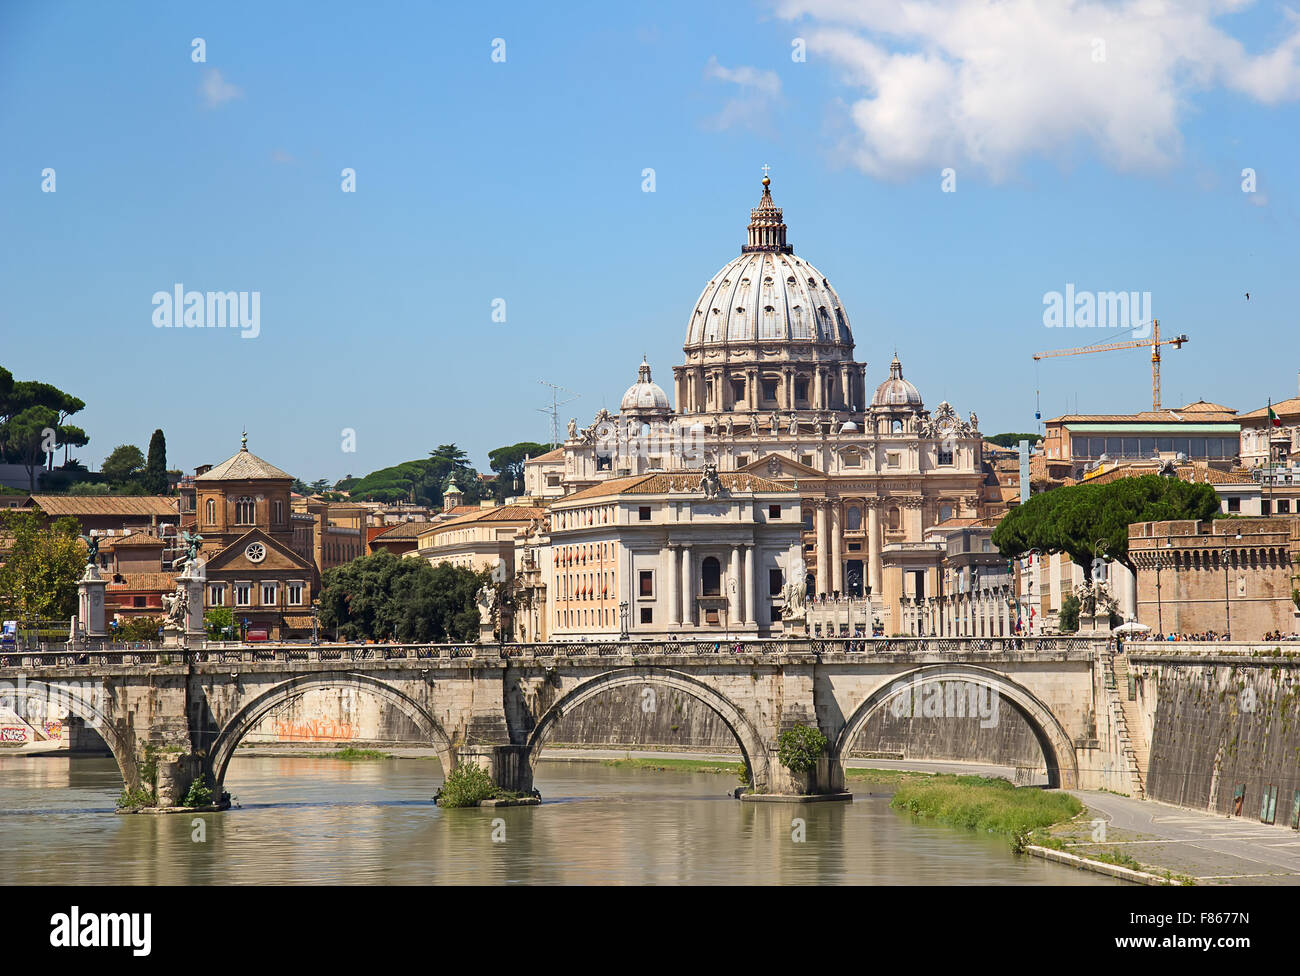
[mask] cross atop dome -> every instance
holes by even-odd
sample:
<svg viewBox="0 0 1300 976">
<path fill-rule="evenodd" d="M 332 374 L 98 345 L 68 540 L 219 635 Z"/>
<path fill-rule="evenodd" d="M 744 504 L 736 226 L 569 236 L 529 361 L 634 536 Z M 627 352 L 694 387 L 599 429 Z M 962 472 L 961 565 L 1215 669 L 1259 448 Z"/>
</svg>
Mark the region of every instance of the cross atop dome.
<svg viewBox="0 0 1300 976">
<path fill-rule="evenodd" d="M 762 180 L 763 190 L 759 205 L 751 210 L 751 221 L 748 227 L 748 243 L 742 247 L 742 253 L 770 252 L 788 254 L 793 253 L 793 247 L 786 242 L 786 226 L 783 221 L 783 211 L 775 206 L 770 191 L 771 180 L 767 174 L 771 167 L 764 163 L 762 168 L 764 173 Z"/>
</svg>

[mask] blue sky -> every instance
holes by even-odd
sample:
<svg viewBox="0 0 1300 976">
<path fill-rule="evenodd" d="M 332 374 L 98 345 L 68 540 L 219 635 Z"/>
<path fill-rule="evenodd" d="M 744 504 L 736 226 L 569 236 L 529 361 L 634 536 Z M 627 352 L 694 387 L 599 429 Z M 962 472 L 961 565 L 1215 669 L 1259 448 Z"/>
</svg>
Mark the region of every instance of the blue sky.
<svg viewBox="0 0 1300 976">
<path fill-rule="evenodd" d="M 1188 332 L 1191 343 L 1164 356 L 1164 404 L 1209 398 L 1245 410 L 1298 393 L 1300 22 L 1281 5 L 1189 2 L 1170 15 L 1126 3 L 1052 5 L 1050 17 L 1028 3 L 843 4 L 835 0 L 778 3 L 556 4 L 4 4 L 0 15 L 0 363 L 21 379 L 46 379 L 82 397 L 91 444 L 77 453 L 95 468 L 117 443 L 146 445 L 155 426 L 166 430 L 171 467 L 217 462 L 235 451 L 244 425 L 253 451 L 307 480 L 363 473 L 456 441 L 484 471 L 491 447 L 548 436 L 546 380 L 582 394 L 560 418 L 616 408 L 644 353 L 669 393 L 692 305 L 710 276 L 738 252 L 766 163 L 796 251 L 826 274 L 844 301 L 869 377 L 884 379 L 895 348 L 932 409 L 942 398 L 979 415 L 984 432 L 1034 429 L 1035 389 L 1044 414 L 1149 409 L 1150 363 L 1141 350 L 1032 362 L 1033 352 L 1115 339 L 1103 330 L 1046 330 L 1043 297 L 1055 289 L 1149 291 L 1164 332 Z M 153 294 L 185 289 L 261 293 L 260 335 L 153 327 Z M 356 170 L 356 193 L 340 191 L 343 168 Z M 1242 169 L 1256 171 L 1256 193 L 1242 193 Z M 55 169 L 56 193 L 41 192 L 44 169 Z M 205 40 L 206 63 L 191 60 L 194 37 Z M 495 298 L 506 300 L 506 322 L 491 321 Z M 655 169 L 655 193 L 642 192 L 643 169 Z M 956 193 L 940 188 L 946 167 L 956 171 Z M 355 430 L 356 452 L 342 451 L 344 428 Z M 492 61 L 494 37 L 505 40 L 505 62 Z"/>
</svg>

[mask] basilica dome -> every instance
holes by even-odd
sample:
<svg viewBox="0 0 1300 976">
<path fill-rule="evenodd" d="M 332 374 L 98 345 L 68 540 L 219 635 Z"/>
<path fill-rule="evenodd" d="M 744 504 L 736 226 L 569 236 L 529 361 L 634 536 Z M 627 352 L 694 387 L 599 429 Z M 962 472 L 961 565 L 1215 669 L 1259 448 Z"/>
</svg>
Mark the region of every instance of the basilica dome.
<svg viewBox="0 0 1300 976">
<path fill-rule="evenodd" d="M 770 191 L 770 180 L 764 176 L 760 205 L 752 210 L 747 242 L 741 254 L 714 275 L 693 307 L 684 345 L 687 351 L 721 345 L 798 344 L 827 347 L 822 358 L 849 360 L 854 346 L 847 315 L 837 294 L 821 271 L 793 254 L 793 247 L 787 243 L 781 208 L 774 206 Z"/>
<path fill-rule="evenodd" d="M 872 399 L 872 406 L 885 408 L 902 407 L 920 409 L 923 405 L 920 393 L 912 383 L 904 379 L 900 360 L 896 354 L 891 363 L 889 378 L 879 385 Z"/>
<path fill-rule="evenodd" d="M 639 368 L 637 382 L 627 390 L 621 401 L 620 412 L 668 411 L 670 407 L 668 398 L 664 390 L 652 381 L 650 367 L 645 358 Z"/>
</svg>

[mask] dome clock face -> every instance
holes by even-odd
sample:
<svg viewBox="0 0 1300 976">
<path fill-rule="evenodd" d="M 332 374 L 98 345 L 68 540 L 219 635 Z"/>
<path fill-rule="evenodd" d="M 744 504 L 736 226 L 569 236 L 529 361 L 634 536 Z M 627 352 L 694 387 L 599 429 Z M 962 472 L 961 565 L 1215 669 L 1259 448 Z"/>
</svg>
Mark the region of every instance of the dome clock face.
<svg viewBox="0 0 1300 976">
<path fill-rule="evenodd" d="M 259 563 L 264 560 L 266 553 L 264 545 L 258 542 L 253 542 L 246 547 L 245 556 L 250 562 Z"/>
</svg>

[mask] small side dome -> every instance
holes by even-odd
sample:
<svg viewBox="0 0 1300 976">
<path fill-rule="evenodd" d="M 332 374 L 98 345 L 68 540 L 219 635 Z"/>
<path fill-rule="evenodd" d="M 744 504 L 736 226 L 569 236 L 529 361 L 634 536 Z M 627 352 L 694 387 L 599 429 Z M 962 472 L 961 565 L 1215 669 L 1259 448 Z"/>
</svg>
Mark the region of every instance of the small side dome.
<svg viewBox="0 0 1300 976">
<path fill-rule="evenodd" d="M 841 427 L 841 433 L 846 434 L 855 434 L 859 432 L 859 427 L 854 421 L 850 420 Z"/>
<path fill-rule="evenodd" d="M 664 390 L 652 381 L 650 368 L 645 358 L 638 369 L 638 381 L 626 391 L 620 405 L 620 412 L 661 411 L 670 411 L 668 398 Z"/>
<path fill-rule="evenodd" d="M 919 408 L 923 405 L 921 395 L 915 386 L 903 378 L 901 362 L 895 354 L 890 366 L 890 377 L 878 386 L 872 400 L 872 406 L 888 408 L 901 407 Z"/>
</svg>

